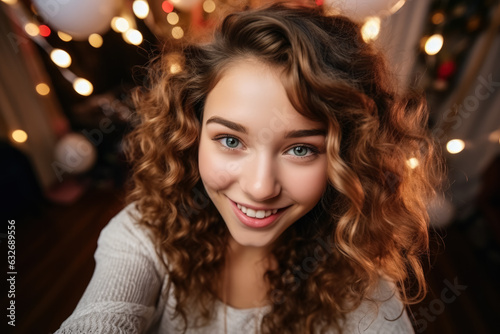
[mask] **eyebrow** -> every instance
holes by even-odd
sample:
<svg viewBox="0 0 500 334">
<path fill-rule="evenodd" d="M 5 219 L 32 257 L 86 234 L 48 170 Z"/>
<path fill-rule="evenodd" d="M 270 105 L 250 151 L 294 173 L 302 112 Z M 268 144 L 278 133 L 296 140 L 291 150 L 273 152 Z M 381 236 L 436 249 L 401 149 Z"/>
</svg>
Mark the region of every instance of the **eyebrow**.
<svg viewBox="0 0 500 334">
<path fill-rule="evenodd" d="M 314 136 L 326 136 L 326 129 L 305 129 L 303 130 L 294 130 L 290 131 L 285 134 L 285 139 L 292 138 L 296 138 Z M 215 123 L 220 124 L 227 127 L 232 130 L 246 134 L 248 134 L 247 128 L 242 125 L 228 120 L 217 116 L 214 116 L 209 119 L 206 122 L 207 125 L 211 123 Z"/>
</svg>

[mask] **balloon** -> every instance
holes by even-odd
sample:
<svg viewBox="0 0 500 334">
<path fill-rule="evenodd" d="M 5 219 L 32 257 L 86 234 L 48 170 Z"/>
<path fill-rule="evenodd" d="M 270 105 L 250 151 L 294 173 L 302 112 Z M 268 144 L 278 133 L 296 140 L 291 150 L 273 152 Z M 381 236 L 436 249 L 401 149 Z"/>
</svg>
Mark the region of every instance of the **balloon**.
<svg viewBox="0 0 500 334">
<path fill-rule="evenodd" d="M 191 10 L 194 6 L 198 4 L 202 0 L 170 0 L 170 1 L 174 6 L 176 8 L 180 10 L 187 11 Z"/>
<path fill-rule="evenodd" d="M 76 174 L 86 172 L 94 165 L 97 157 L 97 153 L 94 146 L 84 135 L 77 133 L 69 133 L 58 141 L 55 148 L 55 155 L 56 159 L 59 163 L 58 166 L 71 174 Z"/>
<path fill-rule="evenodd" d="M 326 0 L 323 4 L 327 7 L 331 7 L 332 11 L 345 15 L 356 21 L 362 21 L 370 16 L 384 17 L 392 14 L 398 10 L 405 2 L 405 0 Z"/>
<path fill-rule="evenodd" d="M 110 27 L 111 19 L 114 17 L 121 5 L 122 0 L 33 0 L 33 3 L 36 8 L 39 15 L 53 28 L 71 35 L 76 40 L 85 40 L 93 33 L 104 34 Z"/>
</svg>

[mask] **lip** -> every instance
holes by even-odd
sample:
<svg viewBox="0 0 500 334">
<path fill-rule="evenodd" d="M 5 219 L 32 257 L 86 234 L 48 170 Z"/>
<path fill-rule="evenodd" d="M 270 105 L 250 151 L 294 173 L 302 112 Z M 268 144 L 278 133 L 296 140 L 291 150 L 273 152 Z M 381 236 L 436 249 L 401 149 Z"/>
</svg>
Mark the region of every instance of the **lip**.
<svg viewBox="0 0 500 334">
<path fill-rule="evenodd" d="M 264 218 L 253 218 L 248 216 L 241 211 L 237 206 L 236 202 L 229 199 L 235 213 L 239 220 L 245 225 L 252 228 L 265 228 L 269 226 L 274 223 L 279 216 L 288 208 L 286 207 L 278 210 L 276 213 Z M 271 209 L 266 209 L 258 208 L 251 206 L 247 207 L 256 210 L 273 210 Z M 246 207 L 246 205 L 240 204 Z"/>
</svg>

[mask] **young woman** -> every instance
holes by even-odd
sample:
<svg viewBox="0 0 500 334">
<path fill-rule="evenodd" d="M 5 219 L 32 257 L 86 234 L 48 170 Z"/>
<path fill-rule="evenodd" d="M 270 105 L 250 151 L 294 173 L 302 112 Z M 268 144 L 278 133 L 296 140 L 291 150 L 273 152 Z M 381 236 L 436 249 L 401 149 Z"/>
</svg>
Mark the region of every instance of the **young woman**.
<svg viewBox="0 0 500 334">
<path fill-rule="evenodd" d="M 134 94 L 140 123 L 127 140 L 128 155 L 133 165 L 133 188 L 130 193 L 130 204 L 103 230 L 98 245 L 95 274 L 74 313 L 62 325 L 58 333 L 338 333 L 407 333 L 413 330 L 404 306 L 420 300 L 426 291 L 420 260 L 428 245 L 426 202 L 433 194 L 438 175 L 433 145 L 427 134 L 425 102 L 418 95 L 398 96 L 380 54 L 362 40 L 359 26 L 344 17 L 325 15 L 321 8 L 278 4 L 227 16 L 211 43 L 184 47 L 182 70 L 171 74 L 165 56 L 152 65 L 150 85 Z M 419 165 L 413 169 L 406 161 L 415 158 Z"/>
</svg>

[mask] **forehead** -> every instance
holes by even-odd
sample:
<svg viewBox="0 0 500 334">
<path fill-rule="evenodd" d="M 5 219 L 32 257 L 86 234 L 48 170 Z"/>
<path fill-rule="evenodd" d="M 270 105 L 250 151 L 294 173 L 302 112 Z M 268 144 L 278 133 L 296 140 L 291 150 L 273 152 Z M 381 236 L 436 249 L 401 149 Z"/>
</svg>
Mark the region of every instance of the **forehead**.
<svg viewBox="0 0 500 334">
<path fill-rule="evenodd" d="M 210 118 L 216 116 L 228 119 L 242 124 L 246 127 L 259 129 L 272 127 L 290 130 L 300 128 L 318 127 L 320 124 L 301 115 L 293 106 L 288 98 L 287 93 L 281 80 L 281 69 L 267 65 L 253 59 L 245 59 L 234 62 L 225 70 L 220 79 L 207 97 L 204 108 L 203 119 L 204 124 Z"/>
</svg>

